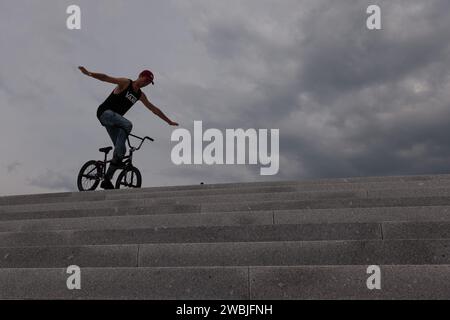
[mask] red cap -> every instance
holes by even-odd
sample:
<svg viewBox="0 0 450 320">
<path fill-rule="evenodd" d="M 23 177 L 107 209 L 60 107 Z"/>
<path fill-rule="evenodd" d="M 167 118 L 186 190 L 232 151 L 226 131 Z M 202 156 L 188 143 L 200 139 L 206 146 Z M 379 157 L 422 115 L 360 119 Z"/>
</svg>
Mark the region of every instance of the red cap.
<svg viewBox="0 0 450 320">
<path fill-rule="evenodd" d="M 154 80 L 153 82 L 154 76 L 152 72 L 148 70 L 145 70 L 140 73 L 139 77 L 145 77 L 149 79 L 151 82 L 153 86 L 154 84 Z"/>
</svg>

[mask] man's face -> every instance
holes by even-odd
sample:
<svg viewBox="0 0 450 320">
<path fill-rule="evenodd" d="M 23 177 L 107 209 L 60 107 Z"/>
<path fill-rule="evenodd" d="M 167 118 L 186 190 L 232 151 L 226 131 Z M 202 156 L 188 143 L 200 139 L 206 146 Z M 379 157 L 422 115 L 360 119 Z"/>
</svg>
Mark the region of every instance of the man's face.
<svg viewBox="0 0 450 320">
<path fill-rule="evenodd" d="M 147 77 L 139 77 L 138 79 L 138 83 L 141 88 L 144 87 L 148 86 L 151 82 L 153 80 Z"/>
</svg>

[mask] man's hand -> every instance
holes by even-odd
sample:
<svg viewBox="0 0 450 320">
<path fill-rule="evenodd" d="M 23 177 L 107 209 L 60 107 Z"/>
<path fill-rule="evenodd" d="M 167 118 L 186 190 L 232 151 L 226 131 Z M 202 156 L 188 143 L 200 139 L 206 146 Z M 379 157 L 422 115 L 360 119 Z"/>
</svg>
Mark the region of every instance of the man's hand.
<svg viewBox="0 0 450 320">
<path fill-rule="evenodd" d="M 179 124 L 175 122 L 171 121 L 167 123 L 170 125 L 173 126 L 178 126 Z"/>
<path fill-rule="evenodd" d="M 92 75 L 91 72 L 90 72 L 85 68 L 82 66 L 80 66 L 78 67 L 80 71 L 84 74 L 88 76 L 91 76 Z"/>
</svg>

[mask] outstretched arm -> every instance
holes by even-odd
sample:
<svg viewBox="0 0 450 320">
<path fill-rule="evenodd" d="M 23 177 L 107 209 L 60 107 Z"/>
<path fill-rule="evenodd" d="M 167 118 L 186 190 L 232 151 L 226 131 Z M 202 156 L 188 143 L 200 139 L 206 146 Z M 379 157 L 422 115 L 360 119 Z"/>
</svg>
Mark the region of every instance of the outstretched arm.
<svg viewBox="0 0 450 320">
<path fill-rule="evenodd" d="M 167 117 L 160 109 L 155 106 L 149 101 L 144 93 L 142 93 L 140 100 L 148 109 L 165 121 L 170 125 L 174 126 L 178 126 L 178 123 L 174 122 Z"/>
<path fill-rule="evenodd" d="M 117 78 L 109 76 L 105 74 L 100 73 L 96 73 L 88 71 L 87 69 L 81 66 L 79 67 L 78 67 L 81 72 L 86 75 L 101 81 L 119 85 L 120 86 L 126 86 L 128 83 L 128 79 L 124 78 Z"/>
</svg>

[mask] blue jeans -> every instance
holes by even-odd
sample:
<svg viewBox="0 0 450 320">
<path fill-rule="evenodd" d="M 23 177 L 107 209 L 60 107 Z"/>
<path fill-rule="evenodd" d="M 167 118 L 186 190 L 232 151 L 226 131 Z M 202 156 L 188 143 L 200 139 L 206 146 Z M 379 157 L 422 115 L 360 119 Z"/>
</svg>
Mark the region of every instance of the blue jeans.
<svg viewBox="0 0 450 320">
<path fill-rule="evenodd" d="M 111 110 L 107 110 L 102 113 L 99 119 L 101 124 L 105 127 L 114 145 L 114 151 L 113 156 L 116 160 L 120 160 L 125 156 L 126 150 L 126 146 L 125 144 L 128 134 L 131 133 L 132 127 L 132 123 L 128 120 L 122 116 L 117 113 Z"/>
</svg>

